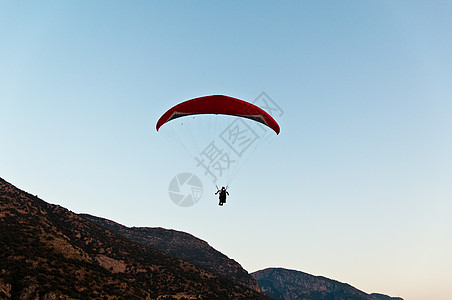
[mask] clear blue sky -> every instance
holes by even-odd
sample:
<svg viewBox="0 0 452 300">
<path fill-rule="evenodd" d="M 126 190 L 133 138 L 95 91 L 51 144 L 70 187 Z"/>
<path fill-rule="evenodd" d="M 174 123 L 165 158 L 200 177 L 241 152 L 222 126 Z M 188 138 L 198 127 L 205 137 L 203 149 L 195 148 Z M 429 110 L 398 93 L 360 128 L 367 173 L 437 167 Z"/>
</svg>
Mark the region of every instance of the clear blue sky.
<svg viewBox="0 0 452 300">
<path fill-rule="evenodd" d="M 23 189 L 71 210 L 105 217 L 130 226 L 158 226 L 190 232 L 239 262 L 250 272 L 271 266 L 295 269 L 349 283 L 367 292 L 378 292 L 410 299 L 450 299 L 452 259 L 452 33 L 452 4 L 447 1 L 302 1 L 285 3 L 265 1 L 159 1 L 1 1 L 0 9 L 0 176 Z M 203 196 L 197 205 L 187 208 L 177 207 L 168 196 L 169 181 L 180 172 L 203 173 L 155 130 L 155 123 L 161 114 L 180 101 L 211 94 L 224 94 L 251 101 L 264 91 L 285 111 L 278 119 L 282 132 L 258 151 L 235 178 L 228 204 L 220 209 L 207 181 Z"/>
</svg>

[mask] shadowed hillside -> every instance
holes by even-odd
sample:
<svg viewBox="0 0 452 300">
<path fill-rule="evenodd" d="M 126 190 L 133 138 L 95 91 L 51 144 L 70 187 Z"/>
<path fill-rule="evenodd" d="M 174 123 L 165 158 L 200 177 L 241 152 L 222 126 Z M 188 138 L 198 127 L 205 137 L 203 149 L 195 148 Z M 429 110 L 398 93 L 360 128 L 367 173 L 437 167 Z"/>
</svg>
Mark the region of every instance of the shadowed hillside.
<svg viewBox="0 0 452 300">
<path fill-rule="evenodd" d="M 368 294 L 353 287 L 348 284 L 343 283 L 320 276 L 315 276 L 305 273 L 299 271 L 289 270 L 281 268 L 270 268 L 252 273 L 253 277 L 257 280 L 262 292 L 276 299 L 292 299 L 315 300 L 324 300 L 328 299 L 341 300 L 402 300 L 402 298 L 395 298 L 380 294 Z"/>
<path fill-rule="evenodd" d="M 176 259 L 159 251 L 132 241 L 118 234 L 97 225 L 57 205 L 51 205 L 34 196 L 20 190 L 0 178 L 0 298 L 29 299 L 43 298 L 52 299 L 88 299 L 99 298 L 112 299 L 122 296 L 145 299 L 229 299 L 233 298 L 250 299 L 264 299 L 268 297 L 255 291 L 182 260 Z"/>
<path fill-rule="evenodd" d="M 211 247 L 207 242 L 197 238 L 190 234 L 174 230 L 170 230 L 162 228 L 134 227 L 130 228 L 109 220 L 85 214 L 79 214 L 83 217 L 92 222 L 102 226 L 120 234 L 132 240 L 164 252 L 174 257 L 182 259 L 208 270 L 226 277 L 256 290 L 259 290 L 256 280 L 235 261 Z"/>
</svg>

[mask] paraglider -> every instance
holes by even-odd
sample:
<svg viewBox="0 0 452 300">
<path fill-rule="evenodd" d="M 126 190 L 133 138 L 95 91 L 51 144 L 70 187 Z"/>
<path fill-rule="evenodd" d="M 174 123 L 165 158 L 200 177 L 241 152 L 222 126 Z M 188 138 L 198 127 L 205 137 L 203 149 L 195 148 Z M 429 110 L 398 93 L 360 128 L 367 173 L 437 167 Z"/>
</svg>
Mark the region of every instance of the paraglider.
<svg viewBox="0 0 452 300">
<path fill-rule="evenodd" d="M 278 124 L 266 111 L 251 103 L 235 98 L 223 95 L 210 95 L 196 98 L 182 102 L 172 107 L 161 116 L 156 125 L 157 132 L 163 127 L 169 127 L 165 135 L 184 149 L 197 163 L 198 167 L 204 168 L 206 174 L 215 184 L 226 176 L 226 182 L 229 186 L 231 179 L 243 165 L 238 166 L 237 162 L 246 162 L 258 146 L 262 144 L 263 138 L 268 136 L 268 132 L 280 133 L 280 128 Z M 228 193 L 227 188 L 217 189 L 215 194 L 219 194 L 219 205 L 222 206 L 226 201 Z M 192 117 L 181 122 L 175 122 L 173 120 L 188 116 Z M 221 120 L 228 123 L 217 125 Z"/>
<path fill-rule="evenodd" d="M 180 103 L 165 112 L 158 121 L 156 126 L 157 132 L 161 126 L 168 122 L 177 118 L 187 116 L 199 114 L 218 114 L 229 115 L 246 118 L 259 122 L 271 128 L 277 134 L 279 134 L 280 130 L 278 123 L 266 112 L 257 106 L 255 105 L 239 99 L 222 95 L 211 95 L 197 98 Z"/>
<path fill-rule="evenodd" d="M 226 188 L 223 186 L 220 190 L 219 188 L 215 194 L 216 196 L 219 192 L 220 193 L 219 198 L 219 205 L 222 206 L 223 206 L 224 203 L 226 203 L 226 197 L 228 196 L 225 196 L 230 194 L 228 193 Z"/>
</svg>

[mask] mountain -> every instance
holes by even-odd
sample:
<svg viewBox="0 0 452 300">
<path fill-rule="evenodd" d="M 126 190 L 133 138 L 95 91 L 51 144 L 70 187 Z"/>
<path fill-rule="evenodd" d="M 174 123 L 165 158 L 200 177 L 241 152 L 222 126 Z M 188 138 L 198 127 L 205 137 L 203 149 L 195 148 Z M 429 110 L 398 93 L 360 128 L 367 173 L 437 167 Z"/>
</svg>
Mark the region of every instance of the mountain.
<svg viewBox="0 0 452 300">
<path fill-rule="evenodd" d="M 348 284 L 342 283 L 334 280 L 319 276 L 315 276 L 305 273 L 299 271 L 289 270 L 281 268 L 269 268 L 255 272 L 251 274 L 257 281 L 260 287 L 261 291 L 275 299 L 286 299 L 321 300 L 325 299 L 344 300 L 404 300 L 401 298 L 395 298 L 379 294 L 368 294 L 353 287 Z"/>
<path fill-rule="evenodd" d="M 292 299 L 403 300 L 380 294 L 367 294 L 347 284 L 323 277 L 280 268 L 270 268 L 249 274 L 236 262 L 210 247 L 208 243 L 186 233 L 160 228 L 130 228 L 108 220 L 84 214 L 78 215 L 60 206 L 47 203 L 37 197 L 20 190 L 0 178 L 0 299 L 90 299 L 94 298 L 117 299 L 235 299 Z M 267 296 L 258 292 L 257 282 Z"/>
<path fill-rule="evenodd" d="M 47 203 L 37 197 L 20 190 L 0 178 L 0 299 L 92 299 L 96 298 L 115 299 L 119 298 L 138 299 L 269 299 L 265 295 L 187 262 L 128 239 L 116 233 L 91 222 L 60 206 Z"/>
<path fill-rule="evenodd" d="M 221 275 L 234 281 L 238 282 L 255 290 L 259 291 L 258 285 L 255 279 L 235 261 L 211 247 L 208 243 L 187 233 L 174 230 L 170 230 L 162 228 L 136 227 L 130 228 L 109 220 L 85 214 L 79 214 L 83 217 L 92 222 L 109 229 L 131 240 L 164 252 L 172 256 L 191 263 L 202 268 Z"/>
</svg>

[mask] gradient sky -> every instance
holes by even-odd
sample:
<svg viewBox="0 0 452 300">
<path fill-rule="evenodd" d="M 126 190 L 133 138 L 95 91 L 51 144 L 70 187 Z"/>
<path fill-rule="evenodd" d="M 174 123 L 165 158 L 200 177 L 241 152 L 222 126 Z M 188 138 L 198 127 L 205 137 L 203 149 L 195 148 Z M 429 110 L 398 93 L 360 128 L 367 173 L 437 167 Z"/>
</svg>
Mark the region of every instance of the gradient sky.
<svg viewBox="0 0 452 300">
<path fill-rule="evenodd" d="M 377 292 L 410 299 L 451 299 L 452 236 L 452 4 L 447 1 L 302 1 L 285 3 L 265 1 L 159 1 L 1 1 L 0 9 L 0 176 L 22 189 L 78 213 L 87 213 L 111 219 L 128 226 L 146 226 L 171 228 L 191 233 L 240 263 L 250 272 L 269 267 L 285 267 L 346 282 L 366 292 Z M 233 181 L 227 206 L 218 207 L 214 189 L 193 162 L 172 146 L 155 128 L 156 120 L 170 107 L 181 101 L 209 94 L 224 94 L 251 101 L 264 92 L 285 111 L 277 119 L 281 126 L 281 134 L 259 149 Z M 173 176 L 183 172 L 197 173 L 204 183 L 204 193 L 198 204 L 188 208 L 177 207 L 169 198 L 168 186 Z"/>
</svg>

